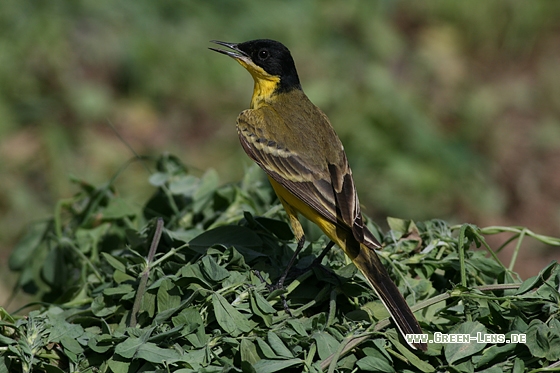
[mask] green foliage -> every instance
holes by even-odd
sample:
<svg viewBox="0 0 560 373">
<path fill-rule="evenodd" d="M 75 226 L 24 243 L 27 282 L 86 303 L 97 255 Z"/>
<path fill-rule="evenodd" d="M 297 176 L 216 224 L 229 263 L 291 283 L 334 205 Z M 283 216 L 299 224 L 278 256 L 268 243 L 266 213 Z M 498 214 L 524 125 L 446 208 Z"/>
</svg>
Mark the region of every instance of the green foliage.
<svg viewBox="0 0 560 373">
<path fill-rule="evenodd" d="M 235 63 L 207 50 L 211 39 L 238 41 L 267 37 L 283 41 L 293 53 L 305 92 L 329 117 L 344 142 L 364 209 L 379 222 L 386 216 L 402 216 L 419 220 L 442 216 L 450 221 L 512 222 L 559 235 L 560 182 L 549 171 L 557 169 L 560 146 L 560 59 L 559 36 L 560 2 L 556 1 L 450 1 L 375 0 L 371 1 L 203 1 L 95 0 L 50 1 L 20 0 L 3 2 L 0 17 L 0 133 L 0 248 L 7 256 L 24 225 L 33 218 L 49 216 L 52 204 L 76 192 L 63 176 L 70 173 L 99 186 L 129 154 L 106 125 L 112 122 L 140 154 L 156 154 L 168 149 L 196 169 L 216 168 L 224 180 L 239 180 L 249 161 L 239 146 L 234 129 L 236 114 L 248 107 L 252 86 L 251 76 Z M 146 193 L 143 170 L 132 169 L 122 182 Z M 137 196 L 127 195 L 129 203 Z"/>
<path fill-rule="evenodd" d="M 157 160 L 157 170 L 149 177 L 156 190 L 141 210 L 128 205 L 110 183 L 97 187 L 76 179 L 82 190 L 75 197 L 59 202 L 53 218 L 36 224 L 19 243 L 10 260 L 11 268 L 20 272 L 19 286 L 41 297 L 40 308 L 23 317 L 0 310 L 0 372 L 62 371 L 103 372 L 169 371 L 182 372 L 303 372 L 337 371 L 426 372 L 520 371 L 546 367 L 560 359 L 560 268 L 555 262 L 523 283 L 495 257 L 484 241 L 483 230 L 470 225 L 451 227 L 439 220 L 417 222 L 389 219 L 390 230 L 384 234 L 370 222 L 370 229 L 385 242 L 381 257 L 431 340 L 439 333 L 454 333 L 472 336 L 502 333 L 506 338 L 525 333 L 526 343 L 481 342 L 461 343 L 430 343 L 427 353 L 413 352 L 387 319 L 387 311 L 340 249 L 332 249 L 323 266 L 306 269 L 326 244 L 324 236 L 307 243 L 285 289 L 270 291 L 267 285 L 277 280 L 295 248 L 290 229 L 283 219 L 283 211 L 256 167 L 250 168 L 241 183 L 221 185 L 213 170 L 195 178 L 174 156 L 164 155 Z M 559 240 L 522 230 L 516 233 L 519 240 L 527 235 L 558 246 Z M 290 312 L 283 308 L 281 295 L 285 296 Z M 486 234 L 508 230 L 493 227 Z M 472 250 L 483 245 L 488 250 Z"/>
</svg>

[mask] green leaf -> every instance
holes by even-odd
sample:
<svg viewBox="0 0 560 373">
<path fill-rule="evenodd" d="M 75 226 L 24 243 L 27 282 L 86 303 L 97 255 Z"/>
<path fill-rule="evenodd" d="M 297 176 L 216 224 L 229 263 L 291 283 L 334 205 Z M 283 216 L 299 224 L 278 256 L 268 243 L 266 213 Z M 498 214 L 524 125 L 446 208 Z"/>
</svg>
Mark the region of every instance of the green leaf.
<svg viewBox="0 0 560 373">
<path fill-rule="evenodd" d="M 172 318 L 172 322 L 175 327 L 180 326 L 184 327 L 183 332 L 184 334 L 188 334 L 196 331 L 199 327 L 203 325 L 203 320 L 198 310 L 194 308 L 186 308 L 181 311 L 178 315 Z"/>
<path fill-rule="evenodd" d="M 323 331 L 318 331 L 311 336 L 316 341 L 318 350 L 319 357 L 323 360 L 327 358 L 337 350 L 340 343 L 331 335 Z"/>
<path fill-rule="evenodd" d="M 43 364 L 41 368 L 47 373 L 64 373 L 65 371 L 61 369 L 57 366 L 50 364 Z M 0 367 L 0 373 L 2 372 Z"/>
<path fill-rule="evenodd" d="M 251 291 L 249 295 L 249 300 L 251 308 L 251 310 L 255 315 L 260 317 L 264 322 L 267 327 L 270 327 L 272 324 L 272 318 L 271 314 L 263 312 L 259 307 L 257 304 L 256 296 L 257 292 L 253 291 Z"/>
<path fill-rule="evenodd" d="M 556 319 L 552 319 L 548 321 L 549 325 L 549 350 L 545 358 L 550 361 L 555 361 L 560 360 L 560 320 Z"/>
<path fill-rule="evenodd" d="M 161 313 L 168 310 L 177 308 L 181 303 L 181 295 L 180 291 L 176 285 L 172 281 L 168 279 L 164 279 L 161 283 L 157 291 L 157 308 L 159 313 Z"/>
<path fill-rule="evenodd" d="M 302 322 L 300 320 L 296 319 L 290 319 L 286 321 L 291 325 L 295 332 L 296 331 L 300 336 L 304 337 L 306 337 L 309 335 L 308 334 L 304 327 Z"/>
<path fill-rule="evenodd" d="M 126 283 L 112 288 L 108 288 L 103 291 L 103 294 L 108 296 L 121 295 L 129 294 L 135 290 L 130 284 Z"/>
<path fill-rule="evenodd" d="M 517 316 L 516 316 L 513 321 L 512 323 L 511 330 L 520 333 L 526 333 L 527 329 L 528 329 L 528 325 L 521 317 Z"/>
<path fill-rule="evenodd" d="M 373 301 L 365 304 L 361 306 L 361 309 L 367 312 L 372 315 L 375 320 L 381 320 L 390 316 L 390 315 L 386 308 L 381 301 Z"/>
<path fill-rule="evenodd" d="M 65 264 L 63 248 L 57 245 L 52 248 L 48 253 L 44 261 L 42 268 L 42 274 L 45 281 L 47 283 L 53 287 L 57 288 L 61 288 L 66 284 L 67 274 L 67 268 Z"/>
<path fill-rule="evenodd" d="M 408 346 L 404 346 L 398 339 L 396 332 L 395 333 L 387 332 L 386 334 L 391 342 L 397 349 L 408 361 L 409 365 L 422 372 L 429 373 L 436 371 L 435 367 L 412 352 Z"/>
<path fill-rule="evenodd" d="M 276 354 L 272 349 L 265 341 L 258 337 L 257 336 L 256 341 L 258 346 L 265 357 L 270 359 L 279 358 Z"/>
<path fill-rule="evenodd" d="M 370 342 L 376 347 L 365 347 L 362 351 L 364 355 L 369 356 L 375 357 L 386 361 L 391 366 L 393 362 L 390 354 L 385 347 L 385 339 L 375 339 Z"/>
<path fill-rule="evenodd" d="M 122 261 L 116 258 L 108 253 L 104 252 L 102 252 L 103 257 L 107 260 L 108 264 L 116 270 L 126 273 L 126 266 L 123 259 L 123 261 Z"/>
<path fill-rule="evenodd" d="M 63 310 L 58 307 L 54 306 L 45 312 L 46 316 L 48 317 L 48 323 L 52 325 L 49 331 L 49 339 L 54 342 L 60 342 L 63 337 L 68 337 L 74 339 L 81 337 L 84 333 L 84 329 L 81 325 L 67 322 L 65 314 Z"/>
<path fill-rule="evenodd" d="M 182 354 L 178 352 L 178 350 L 166 348 L 160 348 L 155 344 L 150 342 L 146 342 L 139 347 L 135 357 L 141 359 L 154 363 L 160 363 L 164 362 L 169 363 L 173 363 L 182 359 Z"/>
<path fill-rule="evenodd" d="M 204 232 L 202 229 L 192 228 L 194 229 L 183 230 L 185 229 L 173 230 L 164 229 L 165 232 L 171 239 L 186 243 L 190 242 L 190 241 Z"/>
<path fill-rule="evenodd" d="M 2 322 L 3 323 L 12 323 L 12 324 L 16 322 L 15 318 L 10 315 L 3 307 L 0 307 L 0 326 Z"/>
<path fill-rule="evenodd" d="M 184 266 L 180 269 L 180 276 L 183 277 L 176 282 L 178 286 L 186 285 L 182 283 L 187 283 L 189 284 L 195 281 L 204 285 L 208 289 L 212 289 L 212 284 L 208 282 L 207 278 L 203 274 L 202 270 L 200 267 L 200 263 L 193 264 L 188 264 Z"/>
<path fill-rule="evenodd" d="M 119 270 L 115 270 L 113 274 L 113 278 L 116 283 L 119 284 L 126 282 L 133 282 L 137 279 Z"/>
<path fill-rule="evenodd" d="M 233 246 L 237 248 L 241 247 L 250 248 L 261 248 L 263 243 L 261 239 L 254 231 L 242 226 L 221 226 L 205 232 L 191 240 L 188 244 L 192 247 L 205 249 L 217 245 L 222 245 L 225 247 Z"/>
<path fill-rule="evenodd" d="M 524 281 L 523 282 L 517 290 L 515 295 L 521 295 L 531 290 L 540 283 L 542 282 L 542 281 L 541 277 L 537 275 L 538 276 L 533 276 Z"/>
<path fill-rule="evenodd" d="M 16 340 L 8 337 L 1 334 L 0 335 L 0 345 L 5 346 L 6 346 L 17 343 L 16 342 Z"/>
<path fill-rule="evenodd" d="M 176 195 L 181 194 L 187 196 L 191 196 L 199 187 L 199 180 L 197 177 L 190 175 L 177 175 L 179 176 L 172 177 L 169 183 L 169 189 L 171 193 Z"/>
<path fill-rule="evenodd" d="M 84 350 L 82 346 L 77 342 L 75 338 L 74 338 L 69 335 L 64 335 L 60 340 L 61 344 L 63 345 L 64 349 L 70 351 L 75 354 L 79 354 L 83 352 Z"/>
<path fill-rule="evenodd" d="M 513 368 L 512 373 L 521 373 L 525 372 L 525 364 L 523 360 L 519 358 L 516 357 L 514 361 L 514 365 Z"/>
<path fill-rule="evenodd" d="M 404 235 L 408 232 L 408 228 L 411 221 L 392 217 L 387 217 L 387 219 L 386 219 L 390 229 L 395 232 L 399 232 L 400 236 Z M 401 237 L 397 237 L 397 239 L 399 238 Z"/>
<path fill-rule="evenodd" d="M 294 235 L 290 226 L 284 221 L 262 217 L 255 217 L 254 220 L 275 235 L 281 240 L 289 241 L 293 239 Z"/>
<path fill-rule="evenodd" d="M 138 350 L 145 342 L 139 338 L 135 337 L 130 337 L 115 347 L 115 352 L 116 354 L 128 359 L 132 359 Z"/>
<path fill-rule="evenodd" d="M 471 356 L 480 351 L 486 346 L 486 343 L 471 342 L 464 343 L 445 343 L 444 346 L 445 357 L 449 364 L 453 364 L 458 361 Z M 476 337 L 477 333 L 486 334 L 486 329 L 484 325 L 479 322 L 471 322 L 467 321 L 458 325 L 449 332 L 449 334 L 459 334 L 468 335 L 472 337 Z"/>
<path fill-rule="evenodd" d="M 115 197 L 110 200 L 109 206 L 103 211 L 103 220 L 114 220 L 121 219 L 127 217 L 131 217 L 136 215 L 137 211 L 133 208 L 122 198 L 118 197 Z"/>
<path fill-rule="evenodd" d="M 106 304 L 102 295 L 100 295 L 94 299 L 91 306 L 91 310 L 94 315 L 98 317 L 105 317 L 114 313 L 118 307 L 116 305 L 108 306 Z"/>
<path fill-rule="evenodd" d="M 156 303 L 157 295 L 151 292 L 145 292 L 141 300 L 140 308 L 140 312 L 146 312 L 149 317 L 153 317 L 156 313 Z"/>
<path fill-rule="evenodd" d="M 282 371 L 288 368 L 296 366 L 302 364 L 304 361 L 300 359 L 276 360 L 271 360 L 263 359 L 253 364 L 254 369 L 259 373 L 270 373 Z"/>
<path fill-rule="evenodd" d="M 474 260 L 469 263 L 479 271 L 488 275 L 495 276 L 500 276 L 505 270 L 504 266 L 497 262 L 492 258 L 481 257 Z"/>
<path fill-rule="evenodd" d="M 169 174 L 164 172 L 155 172 L 150 175 L 149 179 L 149 183 L 152 185 L 157 187 L 165 185 L 165 184 L 169 178 Z"/>
<path fill-rule="evenodd" d="M 185 353 L 182 360 L 189 364 L 194 370 L 195 373 L 201 371 L 201 366 L 202 364 L 206 365 L 204 361 L 207 361 L 208 353 L 207 345 L 205 348 L 198 349 L 194 350 L 190 350 Z"/>
<path fill-rule="evenodd" d="M 539 358 L 544 358 L 548 354 L 550 347 L 548 336 L 549 327 L 539 319 L 533 319 L 529 325 L 529 327 L 526 332 L 526 345 L 529 349 L 532 355 Z"/>
<path fill-rule="evenodd" d="M 203 347 L 206 345 L 208 337 L 205 333 L 204 322 L 199 310 L 195 308 L 185 308 L 178 315 L 172 318 L 173 325 L 176 327 L 182 326 L 183 328 L 182 333 L 193 346 L 198 348 Z"/>
<path fill-rule="evenodd" d="M 503 373 L 504 370 L 501 368 L 497 366 L 495 366 L 482 370 L 476 372 L 478 373 Z"/>
<path fill-rule="evenodd" d="M 241 339 L 239 350 L 240 350 L 241 362 L 246 361 L 252 364 L 253 364 L 260 360 L 255 344 L 248 339 L 246 338 L 242 338 L 244 339 Z"/>
<path fill-rule="evenodd" d="M 354 370 L 356 368 L 358 359 L 355 354 L 351 354 L 344 357 L 337 361 L 337 368 L 341 371 L 346 371 L 350 372 Z M 321 371 L 317 370 L 318 373 Z"/>
<path fill-rule="evenodd" d="M 476 368 L 482 367 L 486 365 L 495 360 L 498 361 L 505 361 L 512 352 L 516 348 L 516 344 L 510 343 L 499 346 L 495 345 L 491 346 L 484 351 L 484 353 L 478 361 L 474 361 Z"/>
<path fill-rule="evenodd" d="M 212 257 L 207 255 L 202 258 L 202 264 L 201 268 L 204 273 L 212 280 L 217 282 L 221 281 L 229 276 L 229 272 L 222 267 L 220 267 Z"/>
<path fill-rule="evenodd" d="M 357 361 L 357 365 L 361 370 L 366 371 L 381 372 L 385 372 L 390 373 L 395 372 L 394 368 L 392 367 L 386 359 L 383 359 L 378 356 L 367 356 Z"/>
<path fill-rule="evenodd" d="M 294 357 L 292 352 L 287 348 L 283 342 L 274 332 L 270 331 L 269 331 L 267 335 L 268 342 L 277 355 L 283 357 L 290 358 Z"/>
<path fill-rule="evenodd" d="M 524 281 L 518 289 L 515 295 L 520 295 L 525 293 L 534 288 L 540 285 L 544 279 L 548 278 L 551 272 L 559 263 L 552 261 L 554 262 L 549 263 L 545 268 L 541 270 L 537 276 L 531 277 Z"/>
<path fill-rule="evenodd" d="M 194 192 L 193 197 L 194 202 L 193 209 L 196 214 L 202 211 L 206 205 L 206 204 L 210 202 L 215 191 L 218 186 L 219 182 L 219 178 L 217 173 L 214 169 L 210 169 L 205 172 L 200 181 L 200 184 L 196 191 Z"/>
<path fill-rule="evenodd" d="M 226 332 L 236 336 L 244 332 L 246 333 L 252 330 L 257 324 L 249 320 L 233 307 L 227 301 L 224 297 L 217 293 L 212 293 L 212 302 L 216 319 L 218 323 Z"/>
<path fill-rule="evenodd" d="M 138 370 L 139 360 L 131 361 L 127 361 L 123 359 L 118 356 L 113 356 L 107 362 L 110 369 L 112 373 L 125 373 L 134 372 Z"/>
<path fill-rule="evenodd" d="M 50 221 L 44 221 L 29 225 L 25 234 L 15 246 L 10 256 L 8 264 L 10 269 L 15 271 L 20 270 L 25 266 L 28 261 L 32 260 L 35 252 L 38 248 L 47 230 L 51 223 Z"/>
<path fill-rule="evenodd" d="M 88 347 L 97 353 L 102 354 L 106 352 L 114 347 L 114 339 L 111 335 L 103 334 L 90 339 L 88 342 Z"/>
</svg>

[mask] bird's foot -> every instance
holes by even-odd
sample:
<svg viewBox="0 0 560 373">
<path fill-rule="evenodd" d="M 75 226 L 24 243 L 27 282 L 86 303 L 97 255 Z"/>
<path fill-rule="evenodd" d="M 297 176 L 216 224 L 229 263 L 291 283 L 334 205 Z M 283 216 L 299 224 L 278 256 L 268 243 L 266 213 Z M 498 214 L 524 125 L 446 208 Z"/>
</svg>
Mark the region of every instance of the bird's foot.
<svg viewBox="0 0 560 373">
<path fill-rule="evenodd" d="M 270 293 L 271 293 L 278 290 L 283 290 L 284 288 L 283 283 L 285 279 L 285 276 L 281 276 L 283 277 L 275 284 L 270 284 L 264 279 L 259 271 L 254 270 L 253 272 L 261 282 L 265 284 L 265 286 Z M 291 312 L 285 296 L 284 293 L 280 293 L 279 296 L 285 311 L 289 316 L 293 316 Z"/>
</svg>

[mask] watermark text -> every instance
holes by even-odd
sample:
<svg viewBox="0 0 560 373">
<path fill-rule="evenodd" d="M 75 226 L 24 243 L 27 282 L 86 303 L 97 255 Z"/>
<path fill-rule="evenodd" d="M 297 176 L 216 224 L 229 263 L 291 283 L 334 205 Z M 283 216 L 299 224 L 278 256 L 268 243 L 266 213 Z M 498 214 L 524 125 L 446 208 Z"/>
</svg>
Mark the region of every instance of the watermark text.
<svg viewBox="0 0 560 373">
<path fill-rule="evenodd" d="M 508 343 L 526 343 L 526 334 L 510 334 L 508 339 L 505 334 L 488 334 L 479 332 L 475 335 L 467 334 L 446 334 L 438 332 L 435 332 L 431 339 L 428 334 L 407 334 L 406 339 L 408 343 L 438 343 L 453 344 L 476 343 L 489 343 L 493 344 Z"/>
</svg>

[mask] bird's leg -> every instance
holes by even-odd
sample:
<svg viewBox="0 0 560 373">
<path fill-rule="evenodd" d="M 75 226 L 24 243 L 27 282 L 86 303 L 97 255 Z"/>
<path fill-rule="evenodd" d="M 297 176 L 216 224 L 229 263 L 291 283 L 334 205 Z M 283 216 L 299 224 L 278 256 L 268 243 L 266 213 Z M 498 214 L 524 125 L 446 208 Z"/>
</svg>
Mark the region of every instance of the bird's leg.
<svg viewBox="0 0 560 373">
<path fill-rule="evenodd" d="M 305 241 L 305 236 L 302 234 L 298 241 L 297 247 L 288 264 L 284 272 L 278 281 L 274 288 L 278 289 L 282 289 L 284 285 L 284 282 L 299 253 L 302 249 L 304 245 Z M 280 298 L 282 302 L 284 310 L 288 315 L 293 316 L 289 308 L 286 298 L 284 294 L 280 294 Z"/>
<path fill-rule="evenodd" d="M 288 264 L 284 272 L 276 284 L 277 285 L 267 285 L 268 290 L 271 291 L 278 289 L 282 289 L 284 285 L 284 282 L 299 253 L 302 250 L 305 243 L 305 236 L 302 235 L 298 241 L 297 247 Z M 303 270 L 304 273 L 309 270 L 315 266 L 320 265 L 322 261 L 331 248 L 334 246 L 334 242 L 330 241 L 326 246 L 321 253 L 313 262 L 313 263 Z M 280 298 L 282 302 L 284 310 L 288 315 L 292 315 L 287 302 L 286 298 L 284 294 L 280 294 Z M 262 282 L 266 282 L 265 281 L 257 270 L 255 273 Z"/>
<path fill-rule="evenodd" d="M 317 265 L 320 265 L 322 261 L 326 255 L 334 245 L 334 241 L 330 241 L 326 246 L 321 253 L 313 262 L 308 268 L 309 269 Z"/>
<path fill-rule="evenodd" d="M 305 241 L 305 236 L 303 235 L 299 238 L 296 250 L 290 260 L 283 274 L 278 281 L 275 287 L 279 289 L 283 288 L 283 285 L 286 278 L 298 255 L 302 249 L 304 245 Z"/>
<path fill-rule="evenodd" d="M 305 241 L 305 237 L 302 235 L 298 241 L 297 247 L 288 264 L 284 272 L 276 284 L 277 285 L 266 285 L 266 286 L 270 292 L 274 290 L 283 288 L 284 282 L 299 253 L 302 249 L 304 245 Z M 280 298 L 282 302 L 283 307 L 285 311 L 288 315 L 293 316 L 289 308 L 286 298 L 284 294 L 280 294 Z M 261 282 L 266 283 L 258 271 L 253 271 L 261 281 Z"/>
<path fill-rule="evenodd" d="M 289 273 L 289 271 L 293 265 L 297 256 L 303 247 L 305 240 L 303 236 L 298 242 L 298 246 L 287 267 L 285 271 L 280 279 L 276 284 L 276 288 L 282 288 L 283 284 Z M 310 270 L 314 267 L 319 266 L 326 255 L 334 245 L 334 241 L 330 241 L 325 247 L 321 253 L 310 265 L 303 269 L 298 271 L 297 275 L 304 273 Z"/>
</svg>

